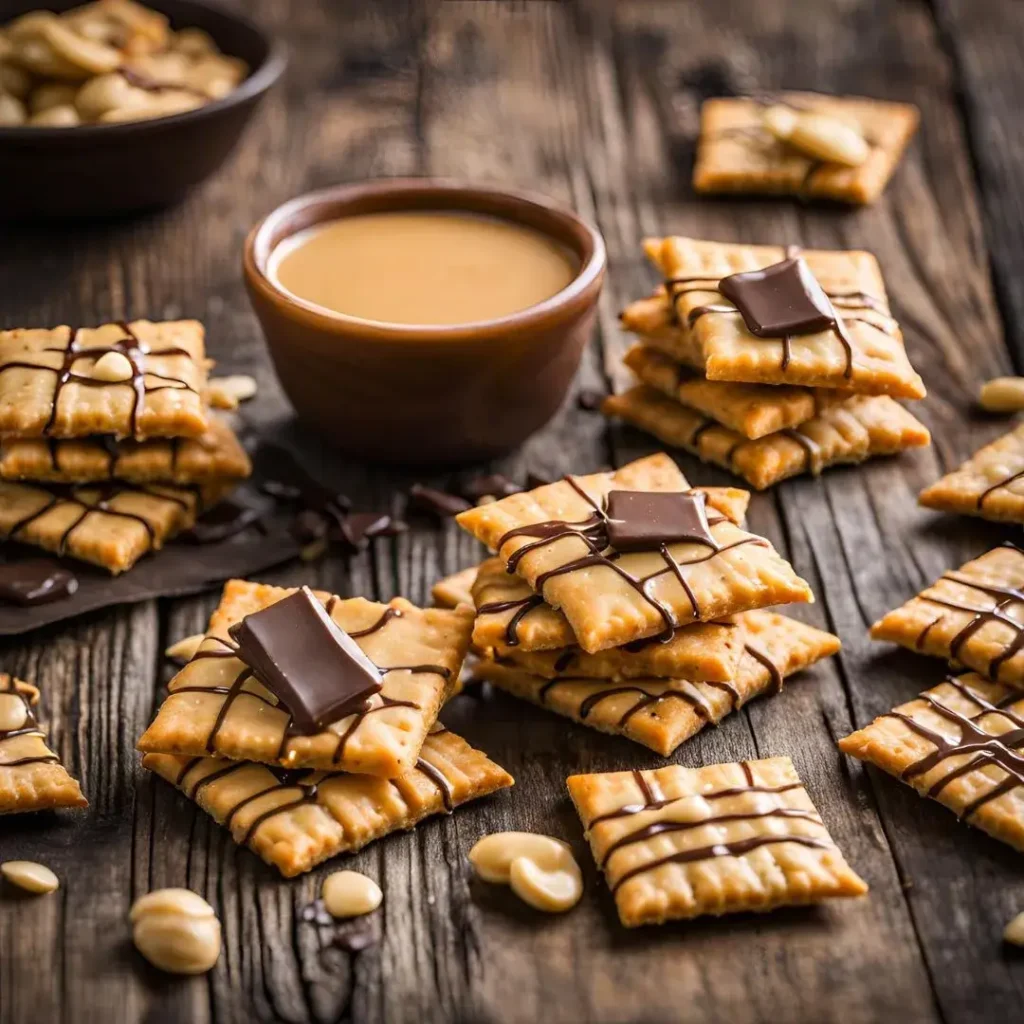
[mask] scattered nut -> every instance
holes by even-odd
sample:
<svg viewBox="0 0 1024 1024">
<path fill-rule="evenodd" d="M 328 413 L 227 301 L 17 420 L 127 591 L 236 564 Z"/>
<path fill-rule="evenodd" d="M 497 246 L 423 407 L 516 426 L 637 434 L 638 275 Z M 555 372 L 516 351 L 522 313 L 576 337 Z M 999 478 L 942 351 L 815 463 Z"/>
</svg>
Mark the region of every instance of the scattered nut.
<svg viewBox="0 0 1024 1024">
<path fill-rule="evenodd" d="M 74 104 L 79 87 L 72 83 L 60 82 L 47 82 L 32 91 L 28 99 L 28 105 L 32 114 L 39 114 L 53 107 Z"/>
<path fill-rule="evenodd" d="M 81 77 L 110 72 L 120 66 L 122 59 L 118 50 L 103 43 L 88 39 L 72 30 L 58 18 L 46 21 L 41 27 L 40 34 L 52 48 L 56 55 L 85 72 Z"/>
<path fill-rule="evenodd" d="M 1024 377 L 1007 376 L 992 379 L 982 385 L 979 396 L 979 403 L 983 409 L 991 412 L 1002 413 L 1011 413 L 1024 410 Z"/>
<path fill-rule="evenodd" d="M 8 861 L 0 865 L 0 872 L 7 881 L 29 892 L 36 894 L 45 894 L 55 891 L 59 886 L 59 881 L 54 872 L 44 865 L 29 861 Z"/>
<path fill-rule="evenodd" d="M 783 105 L 774 105 L 765 110 L 762 117 L 765 127 L 777 138 L 783 141 L 788 141 L 796 122 L 798 114 L 794 109 Z"/>
<path fill-rule="evenodd" d="M 1020 946 L 1024 946 L 1024 911 L 1017 915 L 1009 922 L 1004 930 L 1003 937 L 1006 942 Z"/>
<path fill-rule="evenodd" d="M 217 378 L 213 378 L 208 382 L 207 399 L 212 406 L 219 409 L 232 410 L 237 408 L 240 402 L 250 399 L 257 393 L 257 384 L 253 377 L 246 375 L 235 375 Z"/>
<path fill-rule="evenodd" d="M 835 118 L 823 114 L 799 113 L 786 140 L 790 145 L 804 153 L 819 160 L 854 167 L 863 164 L 870 152 L 867 142 L 855 128 Z"/>
<path fill-rule="evenodd" d="M 152 892 L 136 901 L 130 912 L 134 943 L 141 954 L 157 968 L 171 973 L 200 974 L 210 970 L 218 960 L 221 947 L 221 926 L 212 907 L 196 893 L 183 888 L 167 888 Z"/>
<path fill-rule="evenodd" d="M 335 918 L 346 918 L 368 914 L 379 907 L 383 898 L 382 892 L 376 882 L 361 873 L 349 870 L 343 870 L 331 873 L 323 883 L 321 897 L 328 912 Z"/>
<path fill-rule="evenodd" d="M 165 657 L 185 664 L 191 660 L 197 652 L 206 634 L 200 633 L 183 638 L 170 646 L 164 651 Z"/>
<path fill-rule="evenodd" d="M 143 90 L 131 85 L 124 76 L 118 73 L 111 73 L 90 79 L 78 89 L 74 101 L 79 113 L 84 119 L 95 120 L 115 108 L 127 110 L 144 106 L 149 102 L 149 95 Z"/>
<path fill-rule="evenodd" d="M 134 376 L 134 371 L 131 363 L 125 354 L 110 350 L 100 357 L 92 367 L 91 375 L 93 379 L 109 382 L 122 382 L 131 380 Z"/>
<path fill-rule="evenodd" d="M 0 91 L 0 127 L 9 127 L 23 125 L 27 119 L 27 112 L 24 104 L 14 96 Z"/>
<path fill-rule="evenodd" d="M 174 90 L 158 93 L 148 93 L 146 101 L 137 105 L 117 108 L 106 112 L 98 118 L 99 123 L 115 123 L 148 119 L 167 116 L 198 108 L 203 105 L 204 100 L 195 94 Z"/>
<path fill-rule="evenodd" d="M 0 53 L 0 92 L 5 92 L 23 101 L 32 89 L 32 78 L 26 72 L 9 61 L 4 61 Z"/>
<path fill-rule="evenodd" d="M 20 729 L 25 725 L 28 719 L 28 709 L 25 701 L 16 693 L 0 693 L 0 732 L 8 732 Z"/>
<path fill-rule="evenodd" d="M 30 117 L 27 123 L 34 126 L 63 127 L 72 127 L 80 124 L 81 120 L 74 106 L 68 105 L 60 105 L 50 107 Z"/>
<path fill-rule="evenodd" d="M 563 912 L 576 904 L 582 895 L 582 875 L 569 846 L 562 841 L 543 835 L 521 832 L 503 832 L 487 836 L 478 841 L 470 851 L 469 859 L 478 876 L 489 882 L 509 884 L 518 897 L 537 909 L 549 912 Z"/>
</svg>

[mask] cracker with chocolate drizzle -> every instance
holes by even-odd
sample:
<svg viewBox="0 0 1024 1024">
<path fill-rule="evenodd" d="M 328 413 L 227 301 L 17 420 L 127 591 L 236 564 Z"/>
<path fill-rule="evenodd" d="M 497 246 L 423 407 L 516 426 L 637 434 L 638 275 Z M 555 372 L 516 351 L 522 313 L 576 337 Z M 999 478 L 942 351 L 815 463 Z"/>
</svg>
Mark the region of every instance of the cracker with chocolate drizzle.
<svg viewBox="0 0 1024 1024">
<path fill-rule="evenodd" d="M 671 237 L 644 241 L 646 255 L 665 278 L 668 295 L 681 330 L 691 333 L 703 354 L 705 375 L 711 380 L 837 388 L 863 394 L 881 394 L 914 399 L 925 397 L 924 384 L 909 362 L 898 323 L 891 316 L 883 280 L 875 256 L 863 251 L 799 250 L 793 247 L 735 244 Z M 791 318 L 785 310 L 799 305 L 800 315 Z"/>
<path fill-rule="evenodd" d="M 246 618 L 296 593 L 292 590 L 238 580 L 228 581 L 197 655 L 170 681 L 168 696 L 137 746 L 143 753 L 170 753 L 194 757 L 211 756 L 300 768 L 347 771 L 392 778 L 411 768 L 443 702 L 452 694 L 469 644 L 473 614 L 471 608 L 421 610 L 400 597 L 385 605 L 360 598 L 343 599 L 324 593 L 314 593 L 336 625 L 346 632 L 381 674 L 381 688 L 360 707 L 309 735 L 275 696 L 254 677 L 252 669 L 240 659 L 229 629 Z"/>
<path fill-rule="evenodd" d="M 656 635 L 668 640 L 679 627 L 769 605 L 814 599 L 809 587 L 764 538 L 747 533 L 715 509 L 702 510 L 707 496 L 687 490 L 687 482 L 670 457 L 659 453 L 613 471 L 566 479 L 463 512 L 457 519 L 460 525 L 503 558 L 509 571 L 518 573 L 546 602 L 564 613 L 580 646 L 590 654 Z M 607 500 L 611 491 L 672 492 L 683 506 L 699 506 L 706 517 L 707 533 L 688 540 L 665 537 L 659 542 L 649 524 L 635 523 L 649 534 L 645 550 L 619 551 L 610 546 Z"/>
<path fill-rule="evenodd" d="M 956 814 L 959 819 L 1024 852 L 1024 692 L 970 673 L 948 679 L 838 742 L 843 752 L 872 764 L 913 787 L 922 796 L 937 800 Z"/>
<path fill-rule="evenodd" d="M 623 736 L 666 756 L 710 723 L 714 725 L 757 695 L 780 693 L 785 678 L 840 650 L 839 638 L 784 616 L 764 611 L 740 613 L 724 631 L 739 651 L 731 676 L 721 681 L 702 681 L 689 677 L 659 678 L 622 672 L 595 679 L 596 672 L 585 670 L 600 659 L 612 659 L 618 652 L 579 656 L 583 670 L 573 661 L 552 665 L 550 655 L 510 655 L 477 661 L 473 674 L 505 691 L 602 732 Z M 686 627 L 676 633 L 677 641 L 692 630 L 708 630 L 710 626 Z M 545 671 L 531 671 L 531 663 Z"/>
<path fill-rule="evenodd" d="M 918 124 L 919 112 L 913 105 L 852 96 L 839 97 L 807 92 L 789 92 L 765 97 L 729 97 L 709 99 L 702 104 L 700 134 L 693 176 L 694 190 L 704 193 L 751 193 L 790 194 L 805 198 L 820 198 L 857 204 L 872 203 L 880 196 Z M 763 125 L 763 113 L 769 105 L 784 105 L 796 111 L 824 114 L 854 128 L 869 144 L 868 157 L 860 166 L 850 167 L 815 159 L 776 137 Z"/>
<path fill-rule="evenodd" d="M 920 505 L 942 511 L 977 516 L 994 521 L 1024 524 L 1024 424 L 1020 424 L 1008 433 L 983 447 L 954 471 L 923 490 L 919 496 Z"/>
<path fill-rule="evenodd" d="M 79 483 L 118 480 L 135 483 L 163 482 L 183 485 L 249 477 L 252 468 L 250 460 L 231 427 L 221 418 L 211 416 L 208 430 L 199 438 L 166 438 L 139 442 L 132 439 L 115 440 L 109 436 L 60 440 L 50 438 L 0 439 L 0 478 L 53 483 Z"/>
<path fill-rule="evenodd" d="M 813 904 L 832 898 L 861 896 L 868 888 L 845 861 L 804 788 L 788 756 L 691 768 L 675 764 L 660 769 L 570 776 L 566 784 L 585 829 L 595 859 L 614 896 L 621 922 L 627 927 L 743 911 L 767 911 L 781 906 Z"/>
<path fill-rule="evenodd" d="M 1005 543 L 943 575 L 902 606 L 889 613 L 871 627 L 870 636 L 876 640 L 892 642 L 921 653 L 937 656 L 973 669 L 991 679 L 1024 689 L 1024 550 L 1009 542 Z"/>
<path fill-rule="evenodd" d="M 795 427 L 750 440 L 700 412 L 665 396 L 662 392 L 647 385 L 639 385 L 621 394 L 606 397 L 601 411 L 655 436 L 660 442 L 694 453 L 703 461 L 727 468 L 759 491 L 792 477 L 805 474 L 817 475 L 830 466 L 860 463 L 874 457 L 894 455 L 930 444 L 930 431 L 909 411 L 887 396 L 857 396 L 820 400 L 819 414 Z"/>
<path fill-rule="evenodd" d="M 623 358 L 624 364 L 631 369 L 640 381 L 658 390 L 668 397 L 698 412 L 749 439 L 757 439 L 785 429 L 792 429 L 813 418 L 818 413 L 819 399 L 830 395 L 828 390 L 793 386 L 749 384 L 708 380 L 700 374 L 677 362 L 653 346 L 639 344 L 632 347 Z"/>
<path fill-rule="evenodd" d="M 0 672 L 0 707 L 3 721 L 12 727 L 0 728 L 0 814 L 21 813 L 62 808 L 86 807 L 87 803 L 76 780 L 70 776 L 58 757 L 46 743 L 45 732 L 37 721 L 34 710 L 39 698 L 38 688 Z"/>
<path fill-rule="evenodd" d="M 196 321 L 153 322 L 142 320 L 104 324 L 96 328 L 68 327 L 0 331 L 0 437 L 78 438 L 105 435 L 143 440 L 152 437 L 202 437 L 209 425 L 202 394 L 206 381 L 203 326 Z M 109 352 L 124 356 L 132 375 L 121 381 L 98 380 L 92 373 L 97 362 Z"/>
<path fill-rule="evenodd" d="M 97 565 L 116 575 L 131 568 L 144 554 L 161 549 L 165 541 L 192 526 L 200 510 L 219 501 L 234 485 L 232 481 L 184 488 L 158 484 L 134 485 L 115 482 L 79 485 L 38 485 L 0 481 L 0 540 L 15 541 Z"/>
<path fill-rule="evenodd" d="M 289 770 L 251 762 L 150 753 L 144 757 L 142 765 L 174 785 L 228 830 L 237 844 L 246 846 L 286 877 L 293 877 L 338 854 L 356 851 L 373 841 L 396 831 L 411 829 L 430 815 L 453 811 L 456 807 L 514 785 L 510 774 L 452 732 L 438 725 L 426 738 L 416 760 L 400 775 L 392 779 L 334 771 Z"/>
</svg>

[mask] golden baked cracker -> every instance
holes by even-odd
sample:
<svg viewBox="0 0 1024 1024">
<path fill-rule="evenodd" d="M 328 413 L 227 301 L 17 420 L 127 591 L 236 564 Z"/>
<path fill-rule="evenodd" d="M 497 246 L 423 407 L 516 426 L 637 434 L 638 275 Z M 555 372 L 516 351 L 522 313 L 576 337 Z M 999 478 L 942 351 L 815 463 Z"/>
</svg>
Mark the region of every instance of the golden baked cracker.
<svg viewBox="0 0 1024 1024">
<path fill-rule="evenodd" d="M 472 589 L 477 578 L 478 566 L 472 566 L 445 577 L 435 583 L 430 591 L 435 606 L 445 608 L 454 608 L 461 604 L 473 605 Z"/>
<path fill-rule="evenodd" d="M 196 321 L 153 322 L 140 320 L 129 323 L 110 323 L 94 328 L 23 329 L 0 331 L 0 436 L 74 438 L 105 434 L 142 440 L 152 437 L 203 436 L 209 424 L 201 395 L 206 383 L 203 326 Z M 112 350 L 130 357 L 141 379 L 98 383 L 92 376 L 94 366 L 105 353 Z"/>
<path fill-rule="evenodd" d="M 959 467 L 922 491 L 918 497 L 921 505 L 942 511 L 971 515 L 1002 522 L 1024 523 L 1024 422 L 1008 433 L 983 447 Z"/>
<path fill-rule="evenodd" d="M 596 859 L 614 896 L 620 919 L 626 927 L 742 911 L 767 911 L 781 906 L 817 903 L 829 898 L 860 896 L 868 887 L 849 867 L 828 832 L 788 757 L 775 758 L 694 768 L 672 765 L 660 769 L 571 776 L 566 782 Z"/>
<path fill-rule="evenodd" d="M 682 327 L 692 333 L 704 356 L 706 377 L 713 380 L 839 388 L 862 394 L 888 394 L 895 397 L 922 398 L 925 394 L 924 384 L 909 362 L 898 323 L 892 318 L 880 270 L 873 255 L 860 251 L 799 250 L 799 254 L 833 305 L 842 326 L 783 338 L 754 336 L 737 309 L 718 290 L 720 280 L 737 273 L 758 270 L 783 261 L 794 252 L 781 246 L 749 245 L 669 237 L 644 241 L 647 255 L 668 281 L 676 317 Z"/>
<path fill-rule="evenodd" d="M 709 380 L 677 362 L 658 349 L 645 345 L 635 345 L 624 356 L 624 364 L 630 368 L 641 382 L 655 388 L 668 397 L 698 411 L 749 439 L 756 439 L 782 430 L 796 427 L 816 416 L 818 403 L 815 390 L 793 386 L 749 384 Z"/>
<path fill-rule="evenodd" d="M 368 699 L 366 710 L 345 716 L 312 736 L 291 731 L 289 714 L 235 655 L 228 627 L 291 594 L 293 590 L 239 580 L 228 581 L 201 646 L 191 661 L 170 681 L 168 696 L 137 746 L 142 752 L 205 756 L 277 764 L 287 767 L 345 771 L 394 778 L 411 768 L 442 704 L 454 689 L 469 644 L 473 614 L 470 608 L 422 610 L 399 597 L 385 605 L 360 598 L 343 599 L 317 592 L 335 622 L 355 639 L 362 650 L 384 673 L 382 691 Z"/>
<path fill-rule="evenodd" d="M 798 427 L 751 440 L 644 384 L 621 394 L 606 397 L 601 410 L 651 434 L 661 442 L 691 452 L 702 459 L 736 473 L 759 491 L 794 476 L 809 473 L 816 475 L 832 465 L 858 463 L 877 456 L 890 455 L 930 444 L 930 432 L 909 411 L 887 396 L 856 396 L 825 404 L 820 413 Z"/>
<path fill-rule="evenodd" d="M 0 439 L 0 479 L 60 483 L 96 482 L 114 479 L 138 483 L 157 482 L 187 484 L 248 477 L 251 472 L 250 460 L 231 427 L 222 419 L 211 416 L 208 430 L 201 437 L 158 439 L 140 442 L 130 439 L 117 442 L 99 438 L 73 439 L 49 441 L 42 439 Z"/>
<path fill-rule="evenodd" d="M 709 539 L 665 544 L 657 550 L 604 554 L 607 519 L 602 505 L 611 491 L 677 492 L 686 490 L 686 480 L 668 456 L 660 453 L 637 461 L 615 471 L 565 479 L 463 512 L 456 518 L 460 525 L 499 555 L 554 607 L 564 612 L 581 648 L 591 654 L 699 621 L 709 621 L 752 608 L 814 599 L 809 587 L 765 539 L 745 532 L 714 508 L 708 515 Z"/>
<path fill-rule="evenodd" d="M 0 815 L 72 807 L 84 807 L 88 804 L 76 780 L 70 776 L 58 757 L 47 745 L 44 732 L 33 713 L 39 697 L 38 688 L 0 672 L 0 703 L 6 715 L 15 712 L 22 721 L 18 727 L 0 731 Z"/>
<path fill-rule="evenodd" d="M 781 691 L 784 678 L 838 651 L 840 645 L 837 637 L 778 614 L 755 610 L 738 615 L 732 633 L 740 643 L 740 656 L 731 677 L 722 681 L 698 681 L 692 677 L 657 678 L 607 674 L 605 678 L 596 678 L 572 664 L 555 673 L 542 655 L 504 655 L 495 660 L 480 660 L 474 668 L 475 675 L 510 693 L 603 732 L 624 736 L 667 756 L 708 724 L 715 724 L 756 695 Z M 594 661 L 612 657 L 618 652 L 581 656 Z M 544 674 L 526 667 L 541 660 Z M 705 627 L 684 627 L 678 635 Z"/>
<path fill-rule="evenodd" d="M 970 673 L 948 679 L 838 742 L 842 751 L 872 764 L 912 786 L 920 795 L 934 799 L 953 811 L 957 817 L 1024 852 L 1024 696 L 1019 690 Z"/>
<path fill-rule="evenodd" d="M 229 831 L 236 842 L 247 846 L 286 877 L 293 877 L 342 852 L 355 852 L 375 840 L 396 831 L 411 829 L 424 819 L 511 786 L 514 782 L 507 772 L 455 734 L 439 726 L 425 738 L 416 763 L 393 780 L 349 773 L 281 769 L 251 762 L 147 753 L 142 765 L 172 783 Z"/>
<path fill-rule="evenodd" d="M 840 97 L 796 91 L 761 100 L 749 98 L 718 98 L 705 101 L 701 111 L 701 126 L 693 177 L 694 190 L 703 193 L 766 193 L 821 198 L 857 204 L 871 204 L 881 195 L 917 126 L 920 114 L 914 105 L 857 97 Z M 868 159 L 854 168 L 817 160 L 776 138 L 763 125 L 763 114 L 769 103 L 786 105 L 795 110 L 825 114 L 854 127 L 870 145 Z"/>
<path fill-rule="evenodd" d="M 78 485 L 66 490 L 54 485 L 39 486 L 0 480 L 0 539 L 17 541 L 94 564 L 117 574 L 130 568 L 143 555 L 161 548 L 163 543 L 179 532 L 192 526 L 201 508 L 214 504 L 233 486 L 232 482 L 207 484 L 201 492 L 161 484 L 133 485 L 116 482 Z"/>
<path fill-rule="evenodd" d="M 685 366 L 702 371 L 705 365 L 705 360 L 698 341 L 692 332 L 683 329 L 676 318 L 672 304 L 664 287 L 659 287 L 653 295 L 631 302 L 620 314 L 620 321 L 626 329 L 638 335 L 646 345 L 664 353 Z"/>
<path fill-rule="evenodd" d="M 992 679 L 1024 689 L 1024 552 L 1014 544 L 1007 542 L 947 573 L 902 606 L 889 613 L 871 627 L 872 639 L 896 643 L 915 651 L 940 657 L 966 666 Z"/>
</svg>

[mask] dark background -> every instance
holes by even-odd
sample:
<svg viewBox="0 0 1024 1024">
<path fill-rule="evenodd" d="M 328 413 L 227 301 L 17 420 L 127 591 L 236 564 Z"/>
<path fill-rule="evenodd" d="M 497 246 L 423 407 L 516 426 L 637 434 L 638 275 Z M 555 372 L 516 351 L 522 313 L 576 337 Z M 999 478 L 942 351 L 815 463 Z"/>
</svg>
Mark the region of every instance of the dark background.
<svg viewBox="0 0 1024 1024">
<path fill-rule="evenodd" d="M 0 645 L 0 667 L 40 684 L 55 744 L 92 801 L 88 813 L 0 821 L 0 858 L 29 857 L 51 864 L 64 882 L 57 895 L 32 900 L 0 893 L 0 1021 L 456 1021 L 959 1022 L 1020 1020 L 1024 994 L 1024 960 L 999 940 L 1004 923 L 1024 906 L 1020 853 L 963 826 L 938 805 L 840 755 L 833 741 L 941 678 L 943 664 L 871 645 L 866 626 L 931 579 L 1007 534 L 984 522 L 940 517 L 916 507 L 916 492 L 1007 427 L 971 410 L 981 380 L 1024 366 L 1024 152 L 1018 104 L 1024 87 L 1024 8 L 1014 0 L 717 0 L 713 2 L 345 3 L 336 0 L 236 3 L 288 41 L 292 67 L 227 168 L 177 209 L 116 223 L 0 229 L 0 321 L 5 327 L 141 317 L 200 316 L 222 371 L 255 373 L 261 388 L 245 419 L 284 438 L 365 509 L 383 509 L 419 475 L 344 464 L 319 440 L 291 426 L 239 279 L 240 244 L 253 221 L 284 199 L 310 187 L 383 175 L 450 174 L 532 188 L 568 203 L 601 226 L 611 257 L 598 334 L 579 374 L 581 387 L 622 386 L 617 310 L 653 283 L 638 244 L 650 232 L 875 251 L 929 398 L 915 409 L 935 433 L 931 450 L 787 483 L 754 499 L 750 518 L 813 584 L 819 603 L 796 614 L 842 635 L 844 653 L 684 745 L 675 757 L 686 765 L 789 753 L 848 860 L 872 885 L 869 898 L 836 906 L 624 931 L 586 852 L 563 783 L 570 772 L 658 766 L 656 755 L 500 696 L 458 698 L 443 718 L 515 774 L 516 789 L 286 883 L 168 786 L 143 775 L 134 748 L 170 673 L 160 654 L 169 641 L 201 629 L 216 596 L 122 608 Z M 923 125 L 882 201 L 852 212 L 776 200 L 696 200 L 688 186 L 699 105 L 704 97 L 785 86 L 915 101 Z M 550 832 L 576 842 L 588 891 L 567 916 L 545 918 L 471 878 L 464 853 L 481 833 L 511 827 Z M 312 582 L 344 593 L 425 601 L 436 577 L 476 561 L 478 548 L 451 525 L 376 543 L 371 553 L 273 573 L 273 582 Z M 126 913 L 135 896 L 164 885 L 189 886 L 212 900 L 224 923 L 225 947 L 216 970 L 196 980 L 169 978 L 147 968 L 129 945 Z M 502 468 L 511 474 L 584 472 L 655 449 L 649 442 L 571 404 Z M 297 919 L 327 871 L 341 864 L 370 873 L 385 890 L 377 945 L 356 955 L 317 953 L 315 935 Z M 683 456 L 691 482 L 736 482 Z"/>
</svg>

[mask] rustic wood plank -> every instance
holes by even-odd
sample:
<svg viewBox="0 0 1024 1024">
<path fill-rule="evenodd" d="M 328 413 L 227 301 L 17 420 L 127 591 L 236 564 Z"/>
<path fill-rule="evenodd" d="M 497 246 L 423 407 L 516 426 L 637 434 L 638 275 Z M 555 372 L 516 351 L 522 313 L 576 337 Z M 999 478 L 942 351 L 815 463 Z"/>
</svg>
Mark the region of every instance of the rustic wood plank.
<svg viewBox="0 0 1024 1024">
<path fill-rule="evenodd" d="M 987 544 L 992 529 L 919 512 L 916 490 L 1002 428 L 967 415 L 978 381 L 1009 366 L 987 264 L 975 182 L 983 186 L 998 292 L 1021 240 L 999 224 L 1014 201 L 1013 180 L 971 164 L 956 99 L 964 80 L 979 110 L 992 91 L 1013 97 L 1010 62 L 984 67 L 987 39 L 975 24 L 954 65 L 925 3 L 780 5 L 738 0 L 704 3 L 377 3 L 257 0 L 252 12 L 289 41 L 294 57 L 288 78 L 226 170 L 178 209 L 132 221 L 67 229 L 19 229 L 0 257 L 3 323 L 97 320 L 119 315 L 200 315 L 223 369 L 255 373 L 262 389 L 244 416 L 369 510 L 389 507 L 418 475 L 346 463 L 288 419 L 238 276 L 238 248 L 250 223 L 282 199 L 310 187 L 382 174 L 437 173 L 507 182 L 561 198 L 600 224 L 609 246 L 611 277 L 601 304 L 601 341 L 584 359 L 579 385 L 622 384 L 617 308 L 652 282 L 638 250 L 641 236 L 665 231 L 875 249 L 931 394 L 921 413 L 936 433 L 935 451 L 785 486 L 755 499 L 751 522 L 788 552 L 820 598 L 800 616 L 842 634 L 843 655 L 684 746 L 676 758 L 685 765 L 789 752 L 847 856 L 873 886 L 869 899 L 841 906 L 624 933 L 591 862 L 563 786 L 567 773 L 662 764 L 638 746 L 594 733 L 495 693 L 458 698 L 443 717 L 515 774 L 516 790 L 377 844 L 345 863 L 381 881 L 380 944 L 355 956 L 320 951 L 298 916 L 328 869 L 285 883 L 178 794 L 140 771 L 133 747 L 171 671 L 159 656 L 167 642 L 202 628 L 215 596 L 116 610 L 0 648 L 3 665 L 40 681 L 56 743 L 94 802 L 89 813 L 0 826 L 0 857 L 32 856 L 52 864 L 66 881 L 59 898 L 36 902 L 0 897 L 0 1023 L 34 1020 L 288 1021 L 875 1020 L 899 1014 L 910 1021 L 1010 1019 L 1021 1005 L 1021 966 L 998 952 L 998 931 L 1024 895 L 1012 854 L 896 784 L 839 757 L 832 740 L 936 679 L 941 664 L 881 653 L 865 639 L 866 625 L 926 580 Z M 775 201 L 695 201 L 687 183 L 699 99 L 755 86 L 807 87 L 912 99 L 924 109 L 924 130 L 880 206 L 851 214 Z M 550 919 L 526 910 L 507 892 L 472 880 L 463 854 L 479 834 L 513 826 L 570 837 L 584 866 L 588 895 L 572 914 Z M 432 580 L 479 557 L 479 548 L 453 527 L 423 525 L 356 558 L 277 572 L 279 583 L 311 582 L 344 593 L 426 600 Z M 183 981 L 147 969 L 128 945 L 124 921 L 131 898 L 160 885 L 189 885 L 216 904 L 224 925 L 224 956 L 208 977 Z M 654 449 L 642 436 L 607 427 L 570 402 L 547 429 L 499 467 L 514 476 L 588 469 Z M 726 483 L 731 477 L 682 457 L 691 480 Z M 936 0 L 944 28 L 968 11 L 958 0 Z M 997 26 L 1010 23 L 1009 5 L 985 0 Z M 979 122 L 967 119 L 977 149 Z"/>
</svg>

